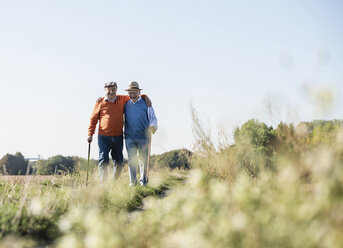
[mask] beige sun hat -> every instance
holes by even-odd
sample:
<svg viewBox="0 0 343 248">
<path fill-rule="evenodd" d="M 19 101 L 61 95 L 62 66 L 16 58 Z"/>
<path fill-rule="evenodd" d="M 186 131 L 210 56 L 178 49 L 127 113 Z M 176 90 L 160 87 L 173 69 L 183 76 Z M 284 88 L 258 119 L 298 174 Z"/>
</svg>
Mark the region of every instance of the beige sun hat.
<svg viewBox="0 0 343 248">
<path fill-rule="evenodd" d="M 125 91 L 136 90 L 143 90 L 139 88 L 139 84 L 137 82 L 133 81 L 128 85 L 128 89 L 125 89 Z"/>
</svg>

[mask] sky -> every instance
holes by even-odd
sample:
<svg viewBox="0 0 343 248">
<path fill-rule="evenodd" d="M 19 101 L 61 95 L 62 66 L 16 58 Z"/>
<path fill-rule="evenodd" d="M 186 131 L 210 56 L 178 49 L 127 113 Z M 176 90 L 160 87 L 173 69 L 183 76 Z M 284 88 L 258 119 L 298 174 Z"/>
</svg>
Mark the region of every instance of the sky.
<svg viewBox="0 0 343 248">
<path fill-rule="evenodd" d="M 316 119 L 342 119 L 343 113 L 343 27 L 343 2 L 338 0 L 288 1 L 228 1 L 212 0 L 118 1 L 37 0 L 33 1 L 13 0 L 0 0 L 0 157 L 6 154 L 20 152 L 27 158 L 40 156 L 47 158 L 56 155 L 87 157 L 88 145 L 86 141 L 89 119 L 97 97 L 104 95 L 104 82 L 115 80 L 118 84 L 118 94 L 127 94 L 124 90 L 131 81 L 137 81 L 152 101 L 158 119 L 159 129 L 152 139 L 152 154 L 158 154 L 180 148 L 192 149 L 194 143 L 190 105 L 194 107 L 205 129 L 209 130 L 215 143 L 218 130 L 223 126 L 229 137 L 229 141 L 233 143 L 233 131 L 249 119 L 255 118 L 275 127 L 280 121 L 296 123 Z M 96 159 L 98 155 L 97 138 L 92 142 L 91 157 Z M 329 99 L 329 104 L 321 104 L 323 99 Z"/>
</svg>

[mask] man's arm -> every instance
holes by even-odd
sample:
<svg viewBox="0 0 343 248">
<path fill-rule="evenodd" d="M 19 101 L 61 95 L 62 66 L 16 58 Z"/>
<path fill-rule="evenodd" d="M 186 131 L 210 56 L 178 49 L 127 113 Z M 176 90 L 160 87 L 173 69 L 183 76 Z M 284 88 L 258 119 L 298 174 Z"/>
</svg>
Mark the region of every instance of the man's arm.
<svg viewBox="0 0 343 248">
<path fill-rule="evenodd" d="M 105 97 L 98 97 L 96 101 L 98 103 L 102 102 L 104 98 Z"/>
<path fill-rule="evenodd" d="M 128 95 L 119 95 L 120 97 L 123 97 L 124 100 L 124 104 L 127 103 L 130 100 L 130 97 Z M 117 95 L 118 96 L 118 95 Z"/>
<path fill-rule="evenodd" d="M 150 99 L 147 95 L 144 94 L 142 95 L 141 96 L 147 105 L 148 107 L 152 107 L 152 103 Z"/>
<path fill-rule="evenodd" d="M 148 114 L 149 124 L 149 128 L 153 134 L 157 131 L 158 127 L 157 123 L 157 119 L 155 115 L 155 113 L 153 107 L 148 107 Z"/>
<path fill-rule="evenodd" d="M 94 135 L 97 123 L 99 119 L 100 107 L 101 102 L 96 102 L 96 103 L 93 110 L 90 120 L 90 122 L 88 130 L 88 137 L 87 139 L 88 143 L 92 142 L 92 136 Z"/>
<path fill-rule="evenodd" d="M 142 99 L 144 100 L 148 107 L 152 107 L 152 103 L 150 99 L 147 95 L 143 94 L 142 96 L 141 94 Z M 118 95 L 124 98 L 124 101 L 125 103 L 129 101 L 130 99 L 131 98 L 127 95 Z"/>
</svg>

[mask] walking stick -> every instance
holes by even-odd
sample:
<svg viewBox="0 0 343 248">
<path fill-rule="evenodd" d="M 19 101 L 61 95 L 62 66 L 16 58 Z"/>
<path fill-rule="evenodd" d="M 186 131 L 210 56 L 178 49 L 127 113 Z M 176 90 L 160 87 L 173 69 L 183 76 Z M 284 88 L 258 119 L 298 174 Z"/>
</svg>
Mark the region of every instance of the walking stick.
<svg viewBox="0 0 343 248">
<path fill-rule="evenodd" d="M 149 180 L 149 172 L 150 162 L 151 146 L 151 139 L 152 137 L 150 129 L 149 131 L 149 141 L 148 152 L 147 167 L 147 183 Z"/>
<path fill-rule="evenodd" d="M 88 185 L 88 173 L 89 169 L 90 157 L 90 150 L 91 144 L 89 141 L 88 152 L 88 157 L 87 168 L 87 172 L 86 176 L 87 174 L 86 179 L 86 188 Z"/>
</svg>

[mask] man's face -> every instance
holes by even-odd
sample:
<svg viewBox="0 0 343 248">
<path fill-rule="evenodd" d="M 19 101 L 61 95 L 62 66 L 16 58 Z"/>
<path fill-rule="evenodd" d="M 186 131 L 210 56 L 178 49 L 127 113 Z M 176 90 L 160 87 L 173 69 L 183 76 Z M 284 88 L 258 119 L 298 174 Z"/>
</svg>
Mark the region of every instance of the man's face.
<svg viewBox="0 0 343 248">
<path fill-rule="evenodd" d="M 128 91 L 128 93 L 130 97 L 130 99 L 134 101 L 138 100 L 138 99 L 140 95 L 140 90 L 136 89 L 138 90 L 132 90 Z"/>
<path fill-rule="evenodd" d="M 107 98 L 111 100 L 113 100 L 115 98 L 116 94 L 117 88 L 113 86 L 109 87 L 105 87 L 105 93 Z"/>
</svg>

